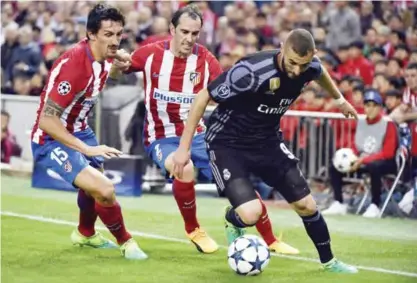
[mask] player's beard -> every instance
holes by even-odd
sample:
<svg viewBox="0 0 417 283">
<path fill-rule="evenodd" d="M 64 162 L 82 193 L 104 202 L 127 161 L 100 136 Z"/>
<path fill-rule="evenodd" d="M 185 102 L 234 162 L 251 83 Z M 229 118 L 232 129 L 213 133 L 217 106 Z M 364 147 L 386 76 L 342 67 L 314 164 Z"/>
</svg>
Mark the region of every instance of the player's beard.
<svg viewBox="0 0 417 283">
<path fill-rule="evenodd" d="M 116 56 L 118 48 L 118 46 L 112 45 L 113 46 L 108 46 L 107 51 L 107 57 L 112 58 L 114 58 Z"/>
</svg>

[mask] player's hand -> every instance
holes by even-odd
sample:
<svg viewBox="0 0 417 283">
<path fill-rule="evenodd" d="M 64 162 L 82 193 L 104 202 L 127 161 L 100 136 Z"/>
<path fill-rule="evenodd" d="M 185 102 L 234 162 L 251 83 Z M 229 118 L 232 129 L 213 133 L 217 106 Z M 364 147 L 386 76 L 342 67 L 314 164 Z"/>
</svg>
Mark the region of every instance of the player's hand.
<svg viewBox="0 0 417 283">
<path fill-rule="evenodd" d="M 171 179 L 174 175 L 175 178 L 181 179 L 183 175 L 183 170 L 185 166 L 189 163 L 190 159 L 190 153 L 188 150 L 184 150 L 180 148 L 178 148 L 175 152 L 173 156 L 173 168 L 171 173 L 170 174 Z"/>
<path fill-rule="evenodd" d="M 346 118 L 348 118 L 352 117 L 357 120 L 358 118 L 358 114 L 357 112 L 349 102 L 345 101 L 337 107 L 339 107 L 339 108 Z"/>
<path fill-rule="evenodd" d="M 115 60 L 116 59 L 122 62 L 132 62 L 131 54 L 130 54 L 126 51 L 123 49 L 121 49 L 116 52 Z"/>
<path fill-rule="evenodd" d="M 127 71 L 130 67 L 131 66 L 131 62 L 129 61 L 121 61 L 117 59 L 114 59 L 113 62 L 113 66 L 117 69 L 123 72 Z"/>
<path fill-rule="evenodd" d="M 355 161 L 355 164 L 354 162 L 350 169 L 350 173 L 351 171 L 352 173 L 357 171 L 360 167 L 362 165 L 363 161 L 360 157 L 359 159 Z"/>
<path fill-rule="evenodd" d="M 114 148 L 106 146 L 107 145 L 101 145 L 97 146 L 89 146 L 84 154 L 90 157 L 99 156 L 101 156 L 105 158 L 106 159 L 110 159 L 116 157 L 118 157 L 123 154 L 122 152 Z"/>
</svg>

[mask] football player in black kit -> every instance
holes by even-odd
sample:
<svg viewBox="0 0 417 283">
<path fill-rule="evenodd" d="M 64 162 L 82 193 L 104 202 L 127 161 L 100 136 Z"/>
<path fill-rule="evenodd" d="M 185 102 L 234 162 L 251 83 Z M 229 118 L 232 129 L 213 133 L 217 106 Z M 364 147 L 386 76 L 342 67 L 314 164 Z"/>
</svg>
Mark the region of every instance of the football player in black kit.
<svg viewBox="0 0 417 283">
<path fill-rule="evenodd" d="M 297 98 L 306 84 L 313 80 L 317 81 L 335 100 L 342 113 L 347 117 L 357 118 L 357 114 L 353 107 L 345 100 L 325 69 L 314 55 L 316 51 L 313 36 L 305 29 L 296 29 L 289 34 L 281 49 L 255 53 L 240 60 L 228 71 L 223 73 L 205 89 L 199 92 L 192 105 L 179 147 L 174 156 L 174 176 L 181 177 L 182 170 L 190 158 L 190 146 L 198 122 L 201 118 L 210 100 L 219 103 L 209 119 L 208 130 L 205 137 L 214 177 L 220 192 L 229 199 L 231 206 L 226 208 L 225 221 L 226 233 L 229 244 L 238 237 L 244 234 L 244 228 L 255 225 L 260 219 L 262 206 L 249 179 L 249 174 L 253 173 L 261 178 L 265 182 L 279 191 L 302 219 L 307 233 L 315 245 L 325 271 L 344 273 L 357 273 L 357 269 L 336 259 L 331 250 L 330 237 L 326 222 L 318 210 L 307 183 L 297 164 L 298 160 L 285 146 L 280 131 L 280 120 L 290 106 Z"/>
</svg>

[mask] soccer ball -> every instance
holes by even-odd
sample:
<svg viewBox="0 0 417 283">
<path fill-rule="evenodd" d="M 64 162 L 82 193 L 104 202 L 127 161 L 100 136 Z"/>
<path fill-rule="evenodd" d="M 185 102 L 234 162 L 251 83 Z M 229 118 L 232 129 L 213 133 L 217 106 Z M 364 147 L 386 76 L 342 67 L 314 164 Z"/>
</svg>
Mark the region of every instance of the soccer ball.
<svg viewBox="0 0 417 283">
<path fill-rule="evenodd" d="M 333 158 L 333 164 L 336 169 L 337 170 L 342 173 L 348 173 L 350 170 L 352 166 L 357 160 L 358 158 L 355 154 L 352 149 L 348 148 L 340 148 L 342 149 L 337 150 Z"/>
<path fill-rule="evenodd" d="M 260 238 L 254 235 L 243 235 L 235 240 L 228 248 L 228 263 L 232 270 L 234 270 L 237 274 L 247 276 L 251 276 L 259 274 L 264 270 L 269 263 L 270 257 L 270 252 L 265 242 Z"/>
</svg>

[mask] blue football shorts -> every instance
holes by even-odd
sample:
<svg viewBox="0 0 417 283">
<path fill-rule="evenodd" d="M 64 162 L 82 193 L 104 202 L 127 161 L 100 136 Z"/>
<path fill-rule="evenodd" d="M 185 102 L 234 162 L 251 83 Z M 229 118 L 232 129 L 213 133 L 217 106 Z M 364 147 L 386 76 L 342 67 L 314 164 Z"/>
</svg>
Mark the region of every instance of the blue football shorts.
<svg viewBox="0 0 417 283">
<path fill-rule="evenodd" d="M 72 184 L 79 173 L 88 166 L 90 165 L 95 168 L 100 169 L 104 161 L 104 158 L 100 156 L 93 157 L 89 157 L 75 150 L 70 148 L 59 142 L 54 140 L 48 140 L 42 145 L 32 142 L 32 152 L 34 160 L 36 163 L 59 174 L 64 180 Z M 86 129 L 86 130 L 74 133 L 74 136 L 90 146 L 97 146 L 98 144 L 95 134 L 90 128 Z"/>
<path fill-rule="evenodd" d="M 212 174 L 209 162 L 206 146 L 204 139 L 204 134 L 199 134 L 194 137 L 192 142 L 191 151 L 191 159 L 195 167 L 199 170 L 198 178 L 200 182 L 212 182 Z M 147 154 L 153 161 L 161 170 L 163 175 L 168 177 L 168 173 L 165 168 L 165 161 L 169 154 L 177 150 L 180 141 L 180 137 L 171 137 L 157 140 L 145 148 Z"/>
</svg>

